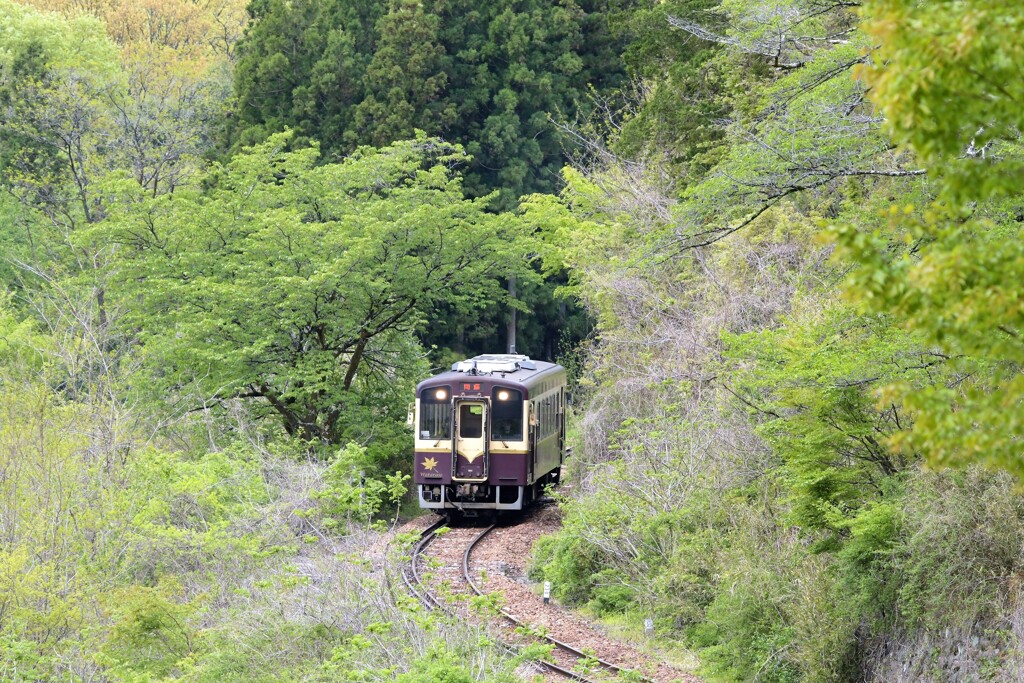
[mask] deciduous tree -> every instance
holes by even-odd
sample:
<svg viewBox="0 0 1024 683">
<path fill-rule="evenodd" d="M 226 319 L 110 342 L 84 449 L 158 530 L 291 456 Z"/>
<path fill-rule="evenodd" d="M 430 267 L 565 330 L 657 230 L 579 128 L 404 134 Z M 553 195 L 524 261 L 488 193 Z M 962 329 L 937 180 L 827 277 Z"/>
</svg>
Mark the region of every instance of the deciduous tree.
<svg viewBox="0 0 1024 683">
<path fill-rule="evenodd" d="M 983 0 L 964 3 L 944 2 L 926 5 L 902 0 L 879 0 L 866 6 L 866 30 L 881 47 L 862 73 L 896 143 L 912 148 L 935 181 L 937 199 L 922 206 L 906 202 L 893 205 L 887 213 L 888 226 L 869 234 L 848 223 L 834 228 L 840 256 L 860 264 L 849 282 L 853 296 L 871 310 L 892 313 L 900 323 L 950 355 L 954 379 L 922 390 L 903 384 L 892 384 L 885 397 L 902 399 L 918 415 L 913 428 L 893 438 L 900 448 L 924 452 L 935 465 L 958 465 L 978 461 L 1010 469 L 1022 477 L 1021 441 L 1024 436 L 1024 308 L 1021 304 L 1024 269 L 1019 194 L 1024 171 L 1024 156 L 1020 151 L 1020 132 L 1024 127 L 1024 89 L 1018 74 L 1024 48 L 1014 37 L 1024 30 L 1024 11 L 1016 5 Z"/>
<path fill-rule="evenodd" d="M 308 440 L 336 441 L 357 412 L 361 396 L 377 411 L 387 410 L 389 397 L 408 391 L 418 372 L 418 348 L 411 333 L 430 324 L 423 317 L 443 302 L 462 308 L 480 307 L 501 296 L 498 278 L 524 270 L 531 248 L 517 219 L 487 211 L 490 198 L 464 199 L 457 167 L 467 162 L 461 149 L 425 137 L 381 149 L 363 148 L 339 164 L 314 165 L 319 155 L 314 147 L 286 153 L 287 133 L 236 156 L 227 166 L 214 169 L 206 180 L 210 190 L 183 189 L 173 194 L 145 198 L 136 182 L 125 182 L 118 211 L 92 235 L 121 244 L 117 263 L 124 297 L 139 297 L 140 309 L 131 317 L 151 353 L 161 356 L 161 374 L 171 387 L 195 381 L 209 398 L 240 396 L 263 399 L 283 420 L 288 432 Z M 392 401 L 389 415 L 377 415 L 385 422 L 402 419 Z"/>
</svg>

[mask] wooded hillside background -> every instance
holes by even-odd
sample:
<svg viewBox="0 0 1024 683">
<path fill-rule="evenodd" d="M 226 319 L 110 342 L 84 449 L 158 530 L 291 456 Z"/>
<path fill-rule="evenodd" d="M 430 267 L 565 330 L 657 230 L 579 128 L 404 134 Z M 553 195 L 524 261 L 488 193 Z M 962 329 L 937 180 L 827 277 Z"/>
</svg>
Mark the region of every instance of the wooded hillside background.
<svg viewBox="0 0 1024 683">
<path fill-rule="evenodd" d="M 408 513 L 406 407 L 416 382 L 459 356 L 504 350 L 511 320 L 519 352 L 565 363 L 574 381 L 572 493 L 562 497 L 564 528 L 535 548 L 533 578 L 552 580 L 557 597 L 630 634 L 654 618 L 659 652 L 693 662 L 708 681 L 1016 681 L 1024 677 L 1023 306 L 1024 9 L 996 0 L 579 0 L 473 3 L 460 0 L 92 0 L 0 0 L 0 678 L 13 681 L 511 680 L 516 664 L 480 634 L 394 603 L 370 557 L 387 522 Z"/>
</svg>

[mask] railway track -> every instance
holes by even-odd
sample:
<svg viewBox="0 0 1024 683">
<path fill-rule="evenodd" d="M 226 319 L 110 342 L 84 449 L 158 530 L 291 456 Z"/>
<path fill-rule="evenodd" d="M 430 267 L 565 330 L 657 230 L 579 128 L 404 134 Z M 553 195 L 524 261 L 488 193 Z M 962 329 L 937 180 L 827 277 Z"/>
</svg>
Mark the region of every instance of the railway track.
<svg viewBox="0 0 1024 683">
<path fill-rule="evenodd" d="M 592 676 L 597 673 L 603 674 L 600 680 L 607 680 L 607 676 L 629 672 L 630 680 L 652 683 L 649 679 L 638 676 L 636 672 L 625 669 L 580 650 L 550 635 L 539 633 L 504 609 L 498 608 L 497 612 L 508 631 L 508 636 L 502 639 L 503 646 L 511 653 L 516 653 L 526 642 L 544 642 L 552 647 L 552 657 L 555 661 L 542 660 L 535 662 L 543 671 L 559 678 L 588 683 L 598 683 Z M 408 565 L 403 569 L 402 576 L 408 590 L 428 609 L 438 609 L 453 616 L 456 612 L 444 603 L 423 579 L 421 564 L 427 549 L 436 541 L 441 530 L 447 528 L 460 536 L 466 536 L 461 532 L 474 530 L 450 526 L 446 519 L 441 519 L 422 532 L 418 541 L 414 544 Z M 474 549 L 497 525 L 491 524 L 465 541 L 461 556 L 460 579 L 475 596 L 484 596 L 482 591 L 473 579 L 471 568 L 471 555 Z M 457 537 L 453 542 L 460 542 Z"/>
</svg>

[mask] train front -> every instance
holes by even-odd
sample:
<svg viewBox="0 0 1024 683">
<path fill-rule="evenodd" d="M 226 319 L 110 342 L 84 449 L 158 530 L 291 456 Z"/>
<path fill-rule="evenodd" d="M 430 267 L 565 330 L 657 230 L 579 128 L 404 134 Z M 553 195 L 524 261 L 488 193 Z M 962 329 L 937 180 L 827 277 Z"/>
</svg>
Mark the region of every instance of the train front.
<svg viewBox="0 0 1024 683">
<path fill-rule="evenodd" d="M 417 388 L 414 416 L 415 444 L 414 482 L 417 487 L 420 507 L 438 510 L 454 509 L 462 511 L 485 510 L 522 510 L 525 502 L 524 491 L 528 483 L 528 412 L 525 388 L 509 375 L 519 371 L 519 363 L 512 361 L 492 372 L 482 372 L 479 366 L 488 367 L 474 358 L 471 365 L 456 364 L 452 371 L 424 381 Z"/>
</svg>

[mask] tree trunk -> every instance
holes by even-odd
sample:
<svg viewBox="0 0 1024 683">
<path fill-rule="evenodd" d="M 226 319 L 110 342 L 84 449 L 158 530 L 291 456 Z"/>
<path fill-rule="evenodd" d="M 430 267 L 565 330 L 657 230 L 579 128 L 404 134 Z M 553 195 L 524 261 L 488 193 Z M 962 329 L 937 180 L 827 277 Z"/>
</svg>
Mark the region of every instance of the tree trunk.
<svg viewBox="0 0 1024 683">
<path fill-rule="evenodd" d="M 510 309 L 507 321 L 506 335 L 507 339 L 507 353 L 516 353 L 516 338 L 517 316 L 517 309 L 510 305 Z M 510 301 L 514 302 L 516 298 L 516 279 L 514 275 L 509 277 L 508 282 L 507 289 Z"/>
<path fill-rule="evenodd" d="M 369 339 L 369 334 L 365 329 L 361 332 L 352 354 L 343 384 L 344 389 L 348 391 L 354 378 Z"/>
</svg>

